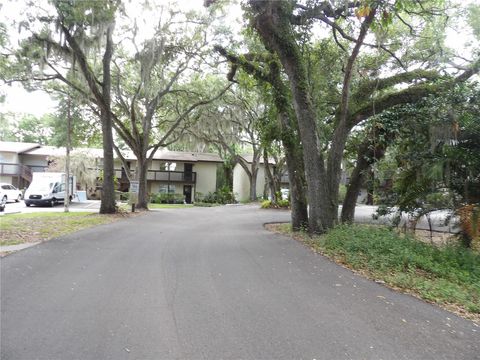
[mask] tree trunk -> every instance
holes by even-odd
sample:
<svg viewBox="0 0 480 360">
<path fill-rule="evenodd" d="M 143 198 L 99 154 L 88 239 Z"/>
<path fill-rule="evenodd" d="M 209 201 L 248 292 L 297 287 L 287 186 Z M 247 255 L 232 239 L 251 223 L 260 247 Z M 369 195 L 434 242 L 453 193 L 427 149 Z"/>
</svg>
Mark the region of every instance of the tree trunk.
<svg viewBox="0 0 480 360">
<path fill-rule="evenodd" d="M 113 45 L 112 34 L 114 27 L 114 22 L 108 26 L 107 30 L 105 50 L 104 56 L 102 61 L 103 69 L 103 73 L 102 94 L 104 102 L 104 106 L 101 111 L 104 160 L 103 168 L 104 174 L 102 189 L 103 189 L 100 211 L 103 215 L 104 213 L 116 213 L 114 174 L 113 142 L 111 106 L 111 75 L 110 70 L 111 60 L 113 53 Z"/>
<path fill-rule="evenodd" d="M 257 181 L 258 169 L 252 162 L 252 166 L 251 175 L 249 178 L 250 182 L 250 201 L 256 201 L 257 199 L 257 190 L 256 192 L 257 185 Z"/>
<path fill-rule="evenodd" d="M 328 210 L 325 213 L 324 223 L 328 229 L 332 227 L 338 222 L 338 198 L 341 175 L 341 164 L 346 143 L 350 129 L 347 123 L 347 119 L 349 115 L 350 97 L 350 89 L 353 76 L 354 65 L 359 54 L 361 47 L 375 16 L 376 10 L 374 6 L 369 12 L 362 23 L 360 32 L 353 49 L 349 57 L 344 70 L 341 104 L 338 113 L 335 129 L 333 135 L 327 163 L 326 196 L 326 206 Z"/>
<path fill-rule="evenodd" d="M 323 218 L 332 218 L 331 214 L 326 214 L 329 210 L 325 203 L 326 194 L 325 183 L 325 171 L 323 158 L 320 154 L 316 128 L 316 118 L 308 89 L 307 72 L 289 22 L 290 16 L 292 14 L 291 3 L 284 1 L 249 0 L 252 6 L 257 12 L 255 19 L 255 26 L 266 47 L 277 53 L 289 79 L 290 87 L 293 97 L 293 102 L 303 147 L 303 155 L 309 203 L 309 232 L 314 233 L 323 233 L 328 229 L 327 224 L 323 224 Z"/>
<path fill-rule="evenodd" d="M 229 165 L 227 166 L 223 166 L 223 170 L 226 184 L 229 190 L 232 191 L 233 187 L 233 170 L 231 166 Z"/>
<path fill-rule="evenodd" d="M 137 175 L 138 173 L 137 179 L 139 182 L 139 187 L 138 202 L 136 206 L 138 210 L 148 210 L 148 200 L 149 202 L 148 195 L 147 181 L 148 169 L 148 161 L 146 158 L 146 153 L 139 156 L 137 154 Z"/>
<path fill-rule="evenodd" d="M 370 169 L 371 165 L 383 158 L 387 149 L 383 144 L 375 146 L 372 144 L 372 140 L 368 140 L 361 145 L 358 151 L 356 165 L 351 175 L 350 181 L 347 187 L 347 191 L 345 197 L 342 208 L 341 217 L 342 223 L 351 223 L 354 221 L 356 202 L 361 189 L 365 181 L 365 176 Z M 386 139 L 389 143 L 392 137 L 387 137 Z"/>
<path fill-rule="evenodd" d="M 278 200 L 277 195 L 280 190 L 279 186 L 278 186 L 270 168 L 268 161 L 268 154 L 266 150 L 264 148 L 263 158 L 265 169 L 266 178 L 268 179 L 268 187 L 270 191 L 270 195 L 271 201 L 273 204 L 277 204 Z"/>
<path fill-rule="evenodd" d="M 290 201 L 291 211 L 292 231 L 306 230 L 308 226 L 308 209 L 307 204 L 303 161 L 301 145 L 298 139 L 298 132 L 295 128 L 295 122 L 289 118 L 288 114 L 281 112 L 280 116 L 282 127 L 282 143 L 284 147 L 290 187 Z"/>
<path fill-rule="evenodd" d="M 351 223 L 354 221 L 355 211 L 356 206 L 358 197 L 360 193 L 362 185 L 364 184 L 364 175 L 369 166 L 366 161 L 362 161 L 361 163 L 357 161 L 357 165 L 351 174 L 351 178 L 347 188 L 346 194 L 343 203 L 341 215 L 341 223 Z"/>
<path fill-rule="evenodd" d="M 70 160 L 71 138 L 71 99 L 69 94 L 67 105 L 67 121 L 66 148 L 65 171 L 66 182 L 65 187 L 64 211 L 65 212 L 69 213 L 70 199 L 71 194 L 70 191 Z M 77 186 L 74 183 L 73 186 Z"/>
<path fill-rule="evenodd" d="M 290 186 L 290 204 L 291 208 L 292 230 L 295 231 L 305 230 L 308 225 L 308 212 L 305 187 L 305 181 L 303 173 L 303 166 L 298 166 L 298 161 L 302 160 L 301 156 L 295 156 L 290 149 L 285 148 Z"/>
<path fill-rule="evenodd" d="M 102 125 L 103 153 L 103 175 L 102 192 L 100 212 L 102 214 L 116 213 L 115 195 L 114 174 L 113 142 L 111 113 L 109 112 L 101 111 Z"/>
</svg>

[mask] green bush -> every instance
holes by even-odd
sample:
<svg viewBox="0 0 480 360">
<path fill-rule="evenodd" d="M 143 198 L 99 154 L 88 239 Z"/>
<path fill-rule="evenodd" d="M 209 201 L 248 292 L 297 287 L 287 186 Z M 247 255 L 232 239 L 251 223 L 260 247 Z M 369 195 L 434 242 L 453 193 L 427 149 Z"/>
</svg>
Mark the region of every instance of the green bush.
<svg viewBox="0 0 480 360">
<path fill-rule="evenodd" d="M 261 204 L 261 208 L 265 208 L 263 209 L 270 208 L 289 208 L 290 205 L 288 200 L 278 200 L 276 204 L 269 200 L 263 200 Z"/>
<path fill-rule="evenodd" d="M 152 203 L 163 204 L 183 204 L 185 199 L 184 195 L 180 194 L 170 193 L 157 193 L 152 196 L 151 201 Z"/>
<path fill-rule="evenodd" d="M 277 207 L 284 208 L 289 208 L 290 204 L 289 205 L 289 200 L 287 199 L 283 200 L 278 200 L 277 205 L 279 206 Z"/>
<path fill-rule="evenodd" d="M 205 203 L 219 204 L 223 204 L 234 203 L 234 198 L 233 194 L 228 187 L 223 187 L 214 192 L 210 192 L 206 195 L 196 196 L 196 201 L 199 201 Z"/>
<path fill-rule="evenodd" d="M 262 200 L 261 207 L 262 208 L 270 208 L 272 204 L 270 200 L 264 200 L 263 202 Z"/>
<path fill-rule="evenodd" d="M 204 198 L 204 194 L 201 192 L 195 192 L 195 198 L 194 196 L 195 203 L 198 202 L 203 202 Z"/>
</svg>

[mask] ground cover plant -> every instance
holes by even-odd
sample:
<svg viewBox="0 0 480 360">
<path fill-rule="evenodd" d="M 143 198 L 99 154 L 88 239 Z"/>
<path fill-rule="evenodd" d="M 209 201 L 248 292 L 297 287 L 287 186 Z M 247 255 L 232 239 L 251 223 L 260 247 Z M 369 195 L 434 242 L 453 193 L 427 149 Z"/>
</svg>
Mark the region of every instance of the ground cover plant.
<svg viewBox="0 0 480 360">
<path fill-rule="evenodd" d="M 439 247 L 419 241 L 412 237 L 399 234 L 393 230 L 382 227 L 363 225 L 341 225 L 324 235 L 311 237 L 304 233 L 294 234 L 295 238 L 303 242 L 316 251 L 333 259 L 339 263 L 378 281 L 383 282 L 392 287 L 413 294 L 430 302 L 436 303 L 448 309 L 473 320 L 480 321 L 480 256 L 470 250 L 458 245 L 450 245 Z M 289 224 L 278 224 L 273 226 L 273 230 L 283 233 L 292 234 Z"/>
</svg>

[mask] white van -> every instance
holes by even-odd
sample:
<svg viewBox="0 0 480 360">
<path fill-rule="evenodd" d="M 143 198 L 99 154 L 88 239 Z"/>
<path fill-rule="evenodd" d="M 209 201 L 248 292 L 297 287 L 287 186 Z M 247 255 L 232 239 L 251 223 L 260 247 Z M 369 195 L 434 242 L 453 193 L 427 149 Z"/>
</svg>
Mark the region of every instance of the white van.
<svg viewBox="0 0 480 360">
<path fill-rule="evenodd" d="M 43 172 L 34 172 L 31 184 L 26 191 L 24 195 L 24 201 L 26 206 L 35 205 L 44 205 L 53 206 L 58 203 L 64 202 L 65 196 L 65 179 L 66 175 L 65 173 Z M 69 187 L 70 185 L 70 201 L 76 196 L 76 185 L 75 187 L 76 180 L 74 176 L 70 176 Z"/>
</svg>

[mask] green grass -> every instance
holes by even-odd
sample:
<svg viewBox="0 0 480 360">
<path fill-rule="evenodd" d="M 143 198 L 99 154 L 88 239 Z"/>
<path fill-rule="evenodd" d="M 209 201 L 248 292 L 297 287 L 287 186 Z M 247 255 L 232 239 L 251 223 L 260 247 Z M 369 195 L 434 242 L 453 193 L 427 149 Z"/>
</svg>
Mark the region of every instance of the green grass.
<svg viewBox="0 0 480 360">
<path fill-rule="evenodd" d="M 461 311 L 471 315 L 475 318 L 480 319 L 480 265 L 480 256 L 467 249 L 457 246 L 436 247 L 407 236 L 402 236 L 392 230 L 382 227 L 359 225 L 342 225 L 321 236 L 310 237 L 305 234 L 297 236 L 303 241 L 316 250 L 355 270 L 359 270 L 373 278 L 382 280 L 391 286 L 410 291 L 429 301 L 452 307 L 460 307 Z M 282 224 L 277 229 L 282 232 L 291 233 L 289 224 Z"/>
<path fill-rule="evenodd" d="M 194 206 L 199 207 L 213 207 L 220 206 L 223 204 L 215 203 L 210 203 L 200 202 L 196 202 L 195 201 Z"/>
<path fill-rule="evenodd" d="M 183 208 L 188 208 L 193 207 L 193 204 L 165 204 L 149 203 L 148 205 L 149 209 L 164 209 Z"/>
<path fill-rule="evenodd" d="M 0 246 L 5 246 L 31 242 L 44 241 L 90 227 L 111 222 L 119 218 L 117 215 L 104 215 L 88 212 L 72 212 L 68 213 L 56 212 L 42 212 L 40 213 L 16 214 L 2 216 L 0 223 Z"/>
</svg>

